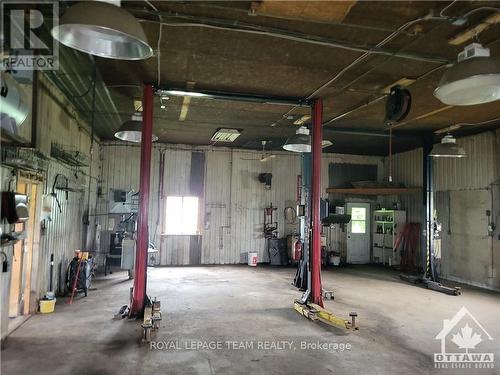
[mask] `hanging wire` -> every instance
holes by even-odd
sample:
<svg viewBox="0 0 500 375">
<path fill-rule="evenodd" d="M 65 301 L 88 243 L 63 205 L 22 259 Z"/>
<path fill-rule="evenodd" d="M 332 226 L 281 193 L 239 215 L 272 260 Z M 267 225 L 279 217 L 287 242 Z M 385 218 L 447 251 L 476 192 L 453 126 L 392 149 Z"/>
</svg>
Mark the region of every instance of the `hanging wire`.
<svg viewBox="0 0 500 375">
<path fill-rule="evenodd" d="M 156 6 L 153 5 L 149 0 L 145 0 L 146 3 L 156 12 L 159 19 L 159 31 L 157 43 L 157 85 L 160 86 L 161 82 L 161 42 L 162 38 L 163 20 L 161 13 Z"/>
</svg>

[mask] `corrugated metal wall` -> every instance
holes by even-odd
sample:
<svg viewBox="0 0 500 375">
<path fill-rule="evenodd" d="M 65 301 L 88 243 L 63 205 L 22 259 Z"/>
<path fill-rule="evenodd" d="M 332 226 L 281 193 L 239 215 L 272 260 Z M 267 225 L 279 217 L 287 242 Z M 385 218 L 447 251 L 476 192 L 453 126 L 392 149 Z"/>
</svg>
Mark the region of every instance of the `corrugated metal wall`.
<svg viewBox="0 0 500 375">
<path fill-rule="evenodd" d="M 266 242 L 263 235 L 263 208 L 272 204 L 277 207 L 276 216 L 278 222 L 279 236 L 286 236 L 294 227 L 284 223 L 283 212 L 286 205 L 296 201 L 297 176 L 301 173 L 300 155 L 276 151 L 276 157 L 265 163 L 259 161 L 261 153 L 256 151 L 238 150 L 220 148 L 156 145 L 153 157 L 152 172 L 150 230 L 152 239 L 156 231 L 155 244 L 160 246 L 160 255 L 159 264 L 164 265 L 188 265 L 190 236 L 160 236 L 162 229 L 157 226 L 158 208 L 164 210 L 164 202 L 158 203 L 159 150 L 164 149 L 166 153 L 165 180 L 165 195 L 189 195 L 189 186 L 191 151 L 204 152 L 206 156 L 205 185 L 200 215 L 201 221 L 202 252 L 201 257 L 201 264 L 234 264 L 246 261 L 246 254 L 253 251 L 258 252 L 260 261 L 268 261 Z M 107 210 L 109 189 L 137 189 L 139 172 L 139 147 L 114 143 L 107 143 L 102 145 L 103 165 L 102 187 L 104 192 L 100 200 L 99 210 L 103 215 Z M 378 164 L 380 176 L 383 176 L 383 158 L 332 154 L 323 156 L 322 175 L 322 191 L 325 198 L 328 184 L 328 164 L 332 162 Z M 258 173 L 273 173 L 272 188 L 267 191 L 257 179 Z M 333 243 L 345 246 L 345 233 L 336 227 L 331 234 Z M 106 252 L 109 244 L 104 238 L 101 242 L 101 250 Z M 104 217 L 103 228 L 107 225 Z"/>
<path fill-rule="evenodd" d="M 329 166 L 331 163 L 352 164 L 376 165 L 378 174 L 377 179 L 378 181 L 382 181 L 385 173 L 384 168 L 384 158 L 375 156 L 365 156 L 338 154 L 327 154 L 323 156 L 322 173 L 322 190 L 325 199 L 329 197 L 326 191 L 329 181 Z M 327 238 L 327 245 L 328 249 L 341 253 L 342 260 L 346 258 L 347 250 L 347 234 L 345 225 L 336 224 L 328 229 L 324 228 Z M 337 198 L 348 202 L 352 202 L 356 201 L 361 202 L 367 202 L 374 203 L 369 199 L 346 196 L 336 196 L 330 195 L 331 199 Z"/>
<path fill-rule="evenodd" d="M 69 178 L 73 186 L 79 185 L 85 192 L 68 192 L 68 200 L 64 191 L 55 190 L 61 206 L 61 213 L 54 198 L 52 202 L 51 220 L 45 220 L 45 229 L 40 232 L 39 243 L 34 242 L 31 281 L 32 308 L 36 310 L 36 299 L 42 297 L 49 288 L 50 255 L 54 253 L 54 265 L 53 288 L 56 293 L 62 292 L 67 264 L 72 257 L 74 250 L 84 248 L 88 235 L 95 235 L 95 212 L 97 181 L 100 171 L 100 162 L 98 155 L 99 144 L 95 143 L 95 153 L 92 161 L 92 167 L 76 168 L 68 166 L 50 157 L 51 143 L 56 142 L 84 153 L 89 156 L 91 140 L 87 126 L 73 116 L 74 111 L 61 94 L 44 79 L 41 74 L 38 95 L 37 138 L 37 149 L 49 158 L 45 172 L 45 182 L 39 185 L 37 196 L 37 222 L 41 217 L 42 194 L 51 194 L 55 176 L 61 174 Z M 7 332 L 8 318 L 7 308 L 8 294 L 10 286 L 10 272 L 1 274 L 0 298 L 2 302 L 2 339 Z M 11 168 L 2 166 L 1 171 L 2 189 L 8 189 Z M 83 223 L 84 212 L 90 207 L 90 222 L 88 226 Z M 2 248 L 8 255 L 10 264 L 12 264 L 12 246 Z M 30 122 L 21 125 L 29 129 Z M 15 189 L 16 185 L 15 180 L 11 187 Z"/>
<path fill-rule="evenodd" d="M 443 224 L 442 239 L 442 275 L 450 279 L 490 288 L 500 288 L 500 281 L 496 267 L 499 263 L 498 245 L 498 229 L 494 236 L 489 236 L 487 230 L 488 220 L 485 212 L 490 209 L 494 221 L 498 221 L 500 197 L 498 191 L 498 184 L 500 176 L 498 132 L 488 131 L 477 135 L 461 138 L 456 141 L 466 150 L 467 157 L 460 159 L 446 158 L 434 159 L 435 203 L 438 219 Z M 395 182 L 401 182 L 408 186 L 422 186 L 422 148 L 393 156 L 393 176 Z M 422 221 L 422 198 L 420 194 L 399 196 L 403 206 L 408 212 L 409 221 Z M 388 159 L 386 159 L 386 169 L 388 165 Z"/>
</svg>

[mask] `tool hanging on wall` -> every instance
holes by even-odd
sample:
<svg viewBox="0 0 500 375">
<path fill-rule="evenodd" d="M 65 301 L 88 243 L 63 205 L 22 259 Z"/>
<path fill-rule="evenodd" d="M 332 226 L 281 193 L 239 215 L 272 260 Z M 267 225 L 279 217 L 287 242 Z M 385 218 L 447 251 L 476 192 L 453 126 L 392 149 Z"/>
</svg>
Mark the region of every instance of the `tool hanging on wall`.
<svg viewBox="0 0 500 375">
<path fill-rule="evenodd" d="M 270 238 L 277 238 L 278 234 L 278 222 L 273 219 L 274 213 L 277 209 L 277 207 L 272 207 L 272 202 L 270 206 L 265 208 L 264 211 L 264 234 L 265 238 L 269 239 Z"/>
</svg>

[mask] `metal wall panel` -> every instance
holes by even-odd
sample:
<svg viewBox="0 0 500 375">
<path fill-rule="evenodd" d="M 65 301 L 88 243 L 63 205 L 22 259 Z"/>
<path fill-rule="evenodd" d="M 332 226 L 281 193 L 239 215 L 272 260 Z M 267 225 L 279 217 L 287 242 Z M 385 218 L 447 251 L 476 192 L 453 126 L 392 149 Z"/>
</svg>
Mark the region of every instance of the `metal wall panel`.
<svg viewBox="0 0 500 375">
<path fill-rule="evenodd" d="M 203 235 L 202 244 L 202 264 L 223 264 L 225 259 L 224 253 L 229 250 L 231 245 L 230 240 L 231 233 L 230 229 L 231 221 L 231 187 L 232 161 L 233 153 L 230 151 L 214 151 L 206 151 L 205 191 L 204 202 L 204 211 L 202 214 Z"/>
<path fill-rule="evenodd" d="M 458 159 L 454 158 L 440 158 L 436 160 L 435 167 L 435 184 L 437 191 L 471 189 L 479 189 L 484 188 L 494 181 L 496 172 L 495 168 L 498 168 L 496 157 L 496 136 L 494 132 L 490 131 L 469 137 L 459 138 L 457 141 L 465 150 L 467 157 Z"/>
<path fill-rule="evenodd" d="M 63 291 L 66 268 L 76 249 L 85 249 L 88 233 L 95 233 L 95 200 L 97 188 L 97 180 L 100 173 L 100 161 L 98 156 L 99 144 L 95 143 L 92 168 L 86 167 L 79 168 L 71 167 L 49 157 L 52 142 L 56 142 L 90 156 L 91 138 L 87 130 L 88 126 L 79 121 L 72 113 L 72 109 L 56 89 L 46 82 L 39 86 L 37 124 L 37 149 L 49 158 L 45 172 L 45 183 L 39 184 L 37 192 L 37 223 L 41 217 L 42 194 L 51 194 L 55 176 L 60 173 L 72 180 L 71 185 L 79 185 L 85 192 L 68 192 L 68 200 L 64 191 L 55 190 L 61 206 L 61 213 L 54 198 L 52 202 L 51 220 L 45 220 L 45 228 L 34 236 L 31 281 L 31 311 L 36 307 L 37 299 L 43 296 L 49 289 L 50 254 L 54 254 L 53 292 L 59 293 Z M 8 300 L 10 281 L 10 272 L 1 274 L 0 298 L 2 302 L 2 317 L 9 316 L 4 309 L 8 307 Z M 7 189 L 11 168 L 1 166 L 2 189 Z M 83 218 L 89 206 L 90 222 L 88 226 L 83 223 Z M 10 264 L 12 264 L 12 247 L 1 249 L 7 252 Z M 5 323 L 2 318 L 2 339 L 7 332 Z M 29 128 L 29 123 L 25 123 L 23 127 Z M 16 186 L 15 180 L 12 185 L 13 190 Z"/>
<path fill-rule="evenodd" d="M 99 144 L 94 142 L 92 156 L 90 151 L 91 145 L 91 136 L 85 129 L 86 125 L 82 124 L 74 114 L 71 106 L 63 106 L 65 99 L 61 97 L 58 91 L 45 82 L 41 87 L 38 96 L 38 135 L 37 146 L 45 155 L 50 155 L 51 142 L 56 142 L 70 149 L 78 150 L 91 158 L 91 168 L 87 167 L 79 168 L 71 167 L 53 159 L 49 162 L 43 194 L 52 194 L 52 185 L 57 174 L 63 174 L 85 192 L 68 192 L 68 200 L 64 191 L 55 191 L 61 205 L 61 213 L 54 198 L 52 201 L 51 221 L 46 221 L 46 228 L 40 238 L 40 250 L 38 256 L 38 294 L 40 298 L 49 288 L 49 278 L 50 254 L 54 254 L 54 285 L 56 293 L 63 291 L 66 268 L 76 249 L 95 250 L 92 242 L 87 237 L 95 236 L 96 223 L 95 208 L 98 177 L 100 173 Z M 88 208 L 89 212 L 89 225 L 84 225 L 83 218 Z"/>
<path fill-rule="evenodd" d="M 191 158 L 191 151 L 204 152 L 206 161 L 204 196 L 201 203 L 200 224 L 202 239 L 202 249 L 201 260 L 202 264 L 234 264 L 246 262 L 247 252 L 258 252 L 260 261 L 268 261 L 266 242 L 263 235 L 263 209 L 271 204 L 278 207 L 276 214 L 280 236 L 286 236 L 285 229 L 292 230 L 293 226 L 285 225 L 283 214 L 286 203 L 296 202 L 297 177 L 300 173 L 300 155 L 283 152 L 275 152 L 276 156 L 267 162 L 260 162 L 261 153 L 257 151 L 239 150 L 220 148 L 165 145 L 156 144 L 153 156 L 152 171 L 150 228 L 151 238 L 156 231 L 155 244 L 161 243 L 159 264 L 164 265 L 183 265 L 189 263 L 189 236 L 160 236 L 161 230 L 157 224 L 158 211 L 164 209 L 164 202 L 158 203 L 159 149 L 165 149 L 166 155 L 165 178 L 165 195 L 189 195 L 189 182 Z M 136 188 L 138 184 L 139 147 L 120 143 L 107 143 L 102 145 L 103 165 L 102 188 L 105 193 L 101 199 L 101 210 L 107 211 L 107 192 L 109 188 Z M 383 158 L 377 157 L 325 154 L 323 158 L 322 173 L 322 186 L 323 196 L 327 198 L 326 189 L 328 185 L 328 163 L 333 162 L 375 164 L 379 165 L 379 175 L 383 177 Z M 273 174 L 272 187 L 269 191 L 257 179 L 258 174 L 268 172 Z M 332 234 L 337 242 L 344 244 L 345 233 L 338 229 L 338 233 Z M 108 245 L 103 239 L 101 248 L 104 252 Z"/>
<path fill-rule="evenodd" d="M 498 232 L 492 237 L 486 235 L 487 222 L 486 211 L 490 209 L 493 218 L 498 218 L 500 198 L 497 187 L 500 178 L 499 147 L 498 132 L 490 131 L 471 136 L 457 139 L 458 143 L 464 148 L 467 156 L 459 159 L 447 158 L 434 159 L 435 203 L 438 219 L 444 227 L 441 234 L 442 248 L 441 272 L 444 277 L 458 281 L 494 289 L 500 289 L 500 281 L 494 248 Z M 393 156 L 393 176 L 395 182 L 401 182 L 408 186 L 422 186 L 422 148 Z M 423 213 L 422 198 L 420 194 L 411 194 L 398 197 L 408 214 L 409 221 L 421 221 Z M 388 164 L 386 157 L 386 169 Z"/>
</svg>

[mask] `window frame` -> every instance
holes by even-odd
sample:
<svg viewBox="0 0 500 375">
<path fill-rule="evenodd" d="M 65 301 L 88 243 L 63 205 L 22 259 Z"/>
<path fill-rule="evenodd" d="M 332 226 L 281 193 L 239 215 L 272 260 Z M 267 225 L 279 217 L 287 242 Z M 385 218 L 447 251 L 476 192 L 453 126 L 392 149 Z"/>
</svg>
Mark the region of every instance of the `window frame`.
<svg viewBox="0 0 500 375">
<path fill-rule="evenodd" d="M 200 197 L 189 195 L 170 195 L 165 198 L 165 202 L 163 207 L 164 223 L 163 221 L 162 236 L 195 236 L 200 235 L 200 205 L 201 201 Z M 185 221 L 184 214 L 186 213 L 184 208 L 185 204 L 185 199 L 196 199 L 196 217 L 194 221 L 190 220 L 194 226 L 193 230 L 186 231 L 180 230 L 169 230 L 169 225 L 171 224 L 169 212 L 169 200 L 174 198 L 181 198 L 181 208 L 180 223 L 175 229 L 181 228 L 185 228 Z M 176 214 L 179 208 L 178 209 L 178 203 L 174 209 Z M 175 222 L 180 222 L 177 218 Z"/>
</svg>

